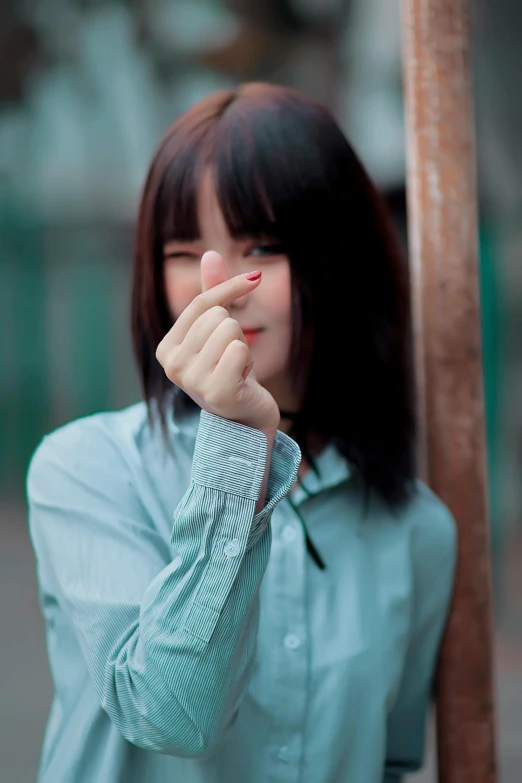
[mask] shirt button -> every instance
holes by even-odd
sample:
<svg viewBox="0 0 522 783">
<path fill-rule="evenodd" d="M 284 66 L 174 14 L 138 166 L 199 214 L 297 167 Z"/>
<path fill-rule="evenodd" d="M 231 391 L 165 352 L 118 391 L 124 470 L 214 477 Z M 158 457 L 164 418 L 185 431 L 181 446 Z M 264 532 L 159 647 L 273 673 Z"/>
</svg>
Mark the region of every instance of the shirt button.
<svg viewBox="0 0 522 783">
<path fill-rule="evenodd" d="M 278 751 L 277 755 L 280 760 L 287 762 L 290 760 L 291 754 L 290 748 L 286 746 L 281 746 Z"/>
<path fill-rule="evenodd" d="M 224 550 L 224 554 L 229 558 L 237 556 L 240 552 L 240 542 L 236 539 L 232 539 L 225 544 Z"/>
<path fill-rule="evenodd" d="M 284 646 L 290 649 L 294 649 L 298 648 L 301 644 L 301 639 L 294 634 L 287 634 L 284 639 Z"/>
<path fill-rule="evenodd" d="M 282 535 L 283 540 L 287 543 L 291 543 L 296 537 L 297 533 L 295 527 L 290 525 L 288 525 L 283 528 Z"/>
</svg>

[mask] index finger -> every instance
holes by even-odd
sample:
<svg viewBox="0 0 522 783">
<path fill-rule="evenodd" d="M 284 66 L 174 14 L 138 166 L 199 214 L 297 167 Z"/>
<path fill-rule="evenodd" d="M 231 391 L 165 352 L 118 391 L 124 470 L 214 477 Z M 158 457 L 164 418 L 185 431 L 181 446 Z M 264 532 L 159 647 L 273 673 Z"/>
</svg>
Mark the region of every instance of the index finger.
<svg viewBox="0 0 522 783">
<path fill-rule="evenodd" d="M 246 274 L 238 275 L 222 282 L 196 296 L 180 315 L 170 332 L 172 336 L 174 345 L 182 342 L 189 329 L 202 314 L 214 306 L 221 306 L 226 308 L 235 300 L 255 289 L 261 280 L 261 271 L 257 270 Z"/>
</svg>

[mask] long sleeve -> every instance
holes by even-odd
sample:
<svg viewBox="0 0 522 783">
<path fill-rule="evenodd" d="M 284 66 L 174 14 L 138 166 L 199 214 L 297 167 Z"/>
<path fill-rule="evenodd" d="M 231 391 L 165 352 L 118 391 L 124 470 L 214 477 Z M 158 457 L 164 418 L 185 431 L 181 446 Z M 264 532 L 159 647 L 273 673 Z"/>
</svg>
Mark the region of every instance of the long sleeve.
<svg viewBox="0 0 522 783">
<path fill-rule="evenodd" d="M 432 692 L 432 686 L 438 651 L 447 615 L 452 590 L 456 553 L 454 520 L 447 508 L 438 502 L 435 514 L 413 529 L 412 544 L 415 577 L 412 628 L 400 686 L 393 708 L 388 718 L 386 763 L 383 783 L 400 783 L 403 775 L 418 771 L 423 764 L 426 720 Z"/>
<path fill-rule="evenodd" d="M 256 645 L 259 611 L 259 587 L 268 562 L 271 542 L 270 519 L 273 508 L 295 483 L 301 455 L 293 440 L 278 431 L 274 442 L 265 509 L 253 516 L 265 472 L 267 442 L 262 432 L 202 412 L 195 448 L 190 486 L 175 511 L 170 548 L 153 524 L 141 499 L 132 456 L 117 439 L 86 419 L 65 427 L 44 439 L 31 461 L 27 484 L 31 535 L 39 569 L 74 628 L 102 705 L 125 739 L 139 746 L 172 755 L 196 757 L 207 756 L 221 743 L 234 719 L 250 677 Z"/>
</svg>

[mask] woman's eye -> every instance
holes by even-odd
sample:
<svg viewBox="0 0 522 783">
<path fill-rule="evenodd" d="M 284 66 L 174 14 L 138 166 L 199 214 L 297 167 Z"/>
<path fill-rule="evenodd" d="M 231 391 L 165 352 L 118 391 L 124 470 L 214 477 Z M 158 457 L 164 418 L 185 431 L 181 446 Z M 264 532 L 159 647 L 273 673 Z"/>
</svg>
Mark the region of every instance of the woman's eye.
<svg viewBox="0 0 522 783">
<path fill-rule="evenodd" d="M 260 244 L 255 246 L 249 251 L 248 255 L 260 257 L 267 257 L 284 254 L 284 249 L 282 245 L 278 243 L 267 243 L 265 244 Z"/>
</svg>

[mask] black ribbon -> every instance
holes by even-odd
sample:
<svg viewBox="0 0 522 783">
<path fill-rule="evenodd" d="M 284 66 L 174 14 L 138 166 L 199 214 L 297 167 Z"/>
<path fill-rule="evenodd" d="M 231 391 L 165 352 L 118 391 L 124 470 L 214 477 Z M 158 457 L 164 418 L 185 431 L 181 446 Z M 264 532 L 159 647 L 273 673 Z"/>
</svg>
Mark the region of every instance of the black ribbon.
<svg viewBox="0 0 522 783">
<path fill-rule="evenodd" d="M 293 420 L 291 421 L 296 421 L 300 413 L 296 412 L 280 411 L 280 412 L 280 417 L 286 419 Z"/>
<path fill-rule="evenodd" d="M 293 503 L 292 499 L 288 496 L 289 503 L 297 517 L 300 519 L 304 531 L 307 550 L 309 554 L 320 569 L 325 571 L 325 564 L 317 549 L 311 540 L 308 533 L 304 519 L 297 506 Z"/>
</svg>

